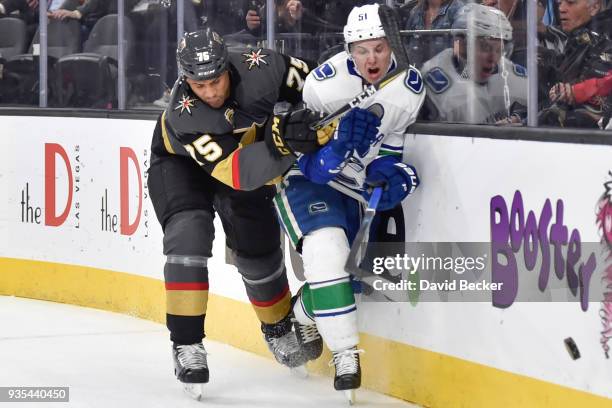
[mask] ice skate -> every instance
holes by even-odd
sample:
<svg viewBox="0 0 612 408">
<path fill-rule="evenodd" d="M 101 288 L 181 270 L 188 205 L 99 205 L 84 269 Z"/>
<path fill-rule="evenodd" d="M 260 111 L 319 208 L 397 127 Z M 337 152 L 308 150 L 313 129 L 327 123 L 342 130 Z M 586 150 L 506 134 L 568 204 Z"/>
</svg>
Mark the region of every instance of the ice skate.
<svg viewBox="0 0 612 408">
<path fill-rule="evenodd" d="M 274 324 L 268 324 L 262 323 L 261 329 L 268 347 L 278 362 L 292 369 L 304 365 L 307 360 L 298 343 L 296 333 L 292 331 L 292 324 L 289 315 L 282 320 Z"/>
<path fill-rule="evenodd" d="M 298 343 L 306 360 L 308 361 L 315 360 L 321 356 L 323 348 L 323 341 L 317 329 L 316 324 L 306 325 L 301 323 L 295 319 L 292 319 Z"/>
<path fill-rule="evenodd" d="M 334 365 L 336 370 L 334 380 L 334 388 L 339 391 L 342 391 L 347 399 L 350 405 L 353 405 L 355 401 L 355 390 L 361 386 L 361 375 L 359 354 L 365 352 L 353 346 L 353 348 L 333 353 L 333 357 L 329 364 L 330 366 Z"/>
<path fill-rule="evenodd" d="M 209 371 L 207 363 L 207 352 L 201 342 L 190 345 L 180 345 L 174 344 L 172 348 L 175 371 L 177 378 L 181 383 L 186 394 L 192 398 L 197 400 L 201 400 L 204 390 L 204 386 L 209 380 Z"/>
</svg>

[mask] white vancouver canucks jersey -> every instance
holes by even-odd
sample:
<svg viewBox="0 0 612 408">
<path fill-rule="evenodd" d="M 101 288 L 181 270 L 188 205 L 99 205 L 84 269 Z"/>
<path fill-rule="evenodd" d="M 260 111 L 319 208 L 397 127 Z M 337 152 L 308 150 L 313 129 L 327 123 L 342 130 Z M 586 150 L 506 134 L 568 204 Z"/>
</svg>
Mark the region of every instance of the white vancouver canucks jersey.
<svg viewBox="0 0 612 408">
<path fill-rule="evenodd" d="M 527 81 L 525 69 L 504 57 L 498 65 L 498 72 L 493 75 L 483 85 L 462 77 L 453 63 L 453 49 L 449 48 L 442 51 L 424 64 L 421 70 L 427 86 L 428 98 L 433 104 L 437 110 L 437 120 L 446 122 L 467 123 L 491 123 L 498 119 L 508 116 L 504 95 L 504 87 L 507 83 L 502 74 L 506 71 L 510 102 L 510 107 L 515 101 L 525 106 L 527 105 Z"/>
<path fill-rule="evenodd" d="M 356 151 L 342 170 L 329 185 L 355 197 L 361 192 L 365 177 L 365 168 L 371 161 L 380 156 L 393 154 L 402 156 L 405 129 L 414 122 L 425 97 L 425 91 L 421 75 L 416 68 L 410 67 L 407 71 L 382 88 L 376 93 L 362 102 L 360 107 L 366 110 L 377 103 L 376 112 L 382 111 L 381 124 L 378 138 L 364 157 L 360 157 Z M 303 99 L 311 110 L 329 113 L 335 111 L 351 100 L 364 89 L 364 80 L 357 72 L 354 64 L 345 51 L 332 57 L 314 70 L 307 76 L 303 90 Z M 346 191 L 346 187 L 353 191 Z"/>
</svg>

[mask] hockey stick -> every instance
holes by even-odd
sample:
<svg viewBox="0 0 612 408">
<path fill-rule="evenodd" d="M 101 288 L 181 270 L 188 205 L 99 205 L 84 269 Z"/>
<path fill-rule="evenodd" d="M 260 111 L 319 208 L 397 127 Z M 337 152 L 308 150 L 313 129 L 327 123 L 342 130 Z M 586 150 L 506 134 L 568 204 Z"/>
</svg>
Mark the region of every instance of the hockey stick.
<svg viewBox="0 0 612 408">
<path fill-rule="evenodd" d="M 371 224 L 376 213 L 376 209 L 381 198 L 383 190 L 383 187 L 375 187 L 372 193 L 358 232 L 351 247 L 345 266 L 345 270 L 354 276 L 361 278 L 372 275 L 372 273 L 359 268 L 366 251 L 362 251 L 369 234 Z"/>
<path fill-rule="evenodd" d="M 387 73 L 380 81 L 375 84 L 370 84 L 350 101 L 335 111 L 327 115 L 318 121 L 310 125 L 311 130 L 315 130 L 325 126 L 340 117 L 353 108 L 359 106 L 362 102 L 370 97 L 390 83 L 395 79 L 406 72 L 410 65 L 405 49 L 401 41 L 398 19 L 396 12 L 393 8 L 385 5 L 379 5 L 379 16 L 388 42 L 397 62 L 396 68 Z"/>
</svg>

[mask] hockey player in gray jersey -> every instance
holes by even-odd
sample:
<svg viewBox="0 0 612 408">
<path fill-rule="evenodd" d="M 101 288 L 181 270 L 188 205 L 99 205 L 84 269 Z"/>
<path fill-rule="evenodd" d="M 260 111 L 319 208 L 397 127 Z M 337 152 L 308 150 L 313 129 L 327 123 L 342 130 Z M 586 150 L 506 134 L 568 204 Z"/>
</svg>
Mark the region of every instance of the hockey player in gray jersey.
<svg viewBox="0 0 612 408">
<path fill-rule="evenodd" d="M 358 344 L 357 309 L 349 275 L 344 268 L 352 241 L 359 226 L 360 203 L 369 200 L 371 192 L 370 185 L 385 185 L 378 210 L 392 209 L 417 188 L 419 182 L 415 168 L 402 162 L 405 128 L 414 122 L 425 97 L 423 81 L 417 69 L 409 67 L 371 97 L 364 100 L 359 108 L 345 114 L 334 139 L 318 152 L 302 155 L 286 177 L 275 201 L 280 218 L 292 243 L 302 255 L 307 283 L 301 289 L 293 307 L 297 337 L 311 359 L 317 359 L 321 352 L 321 336 L 333 354 L 331 365 L 335 366 L 334 388 L 344 392 L 351 401 L 354 397 L 354 390 L 360 386 L 361 376 Z M 343 32 L 347 50 L 330 58 L 307 76 L 303 92 L 303 98 L 309 109 L 330 113 L 352 100 L 366 85 L 379 83 L 387 72 L 395 69 L 396 64 L 378 13 L 379 4 L 353 8 Z M 337 143 L 348 131 L 345 127 L 351 122 L 367 115 L 370 111 L 377 111 L 379 116 L 369 120 L 369 127 L 378 127 L 377 138 L 350 146 Z"/>
<path fill-rule="evenodd" d="M 282 119 L 271 118 L 275 102 L 296 103 L 300 101 L 304 80 L 310 68 L 304 61 L 264 49 L 227 50 L 223 39 L 215 32 L 208 29 L 186 34 L 179 43 L 177 53 L 180 75 L 172 91 L 171 103 L 159 118 L 153 135 L 148 183 L 155 212 L 164 232 L 163 249 L 167 257 L 164 269 L 166 296 L 166 321 L 170 334 L 176 376 L 191 396 L 201 398 L 202 385 L 210 379 L 203 339 L 208 299 L 208 260 L 212 255 L 215 213 L 221 219 L 228 248 L 232 251 L 235 265 L 242 276 L 247 295 L 259 320 L 266 344 L 280 363 L 293 367 L 305 363 L 290 321 L 291 300 L 280 243 L 279 226 L 272 202 L 275 191 L 272 186 L 265 186 L 266 182 L 284 173 L 295 160 L 295 156 L 274 154 L 289 147 L 302 153 L 318 149 L 328 134 L 333 134 L 334 126 L 316 131 L 310 130 L 309 123 L 319 119 L 319 115 L 304 109 L 287 112 Z M 366 137 L 358 121 L 352 121 L 348 135 Z M 276 127 L 265 122 L 272 122 L 283 131 L 276 133 L 273 143 L 264 140 L 269 129 Z M 377 136 L 374 128 L 370 137 Z"/>
<path fill-rule="evenodd" d="M 467 29 L 468 33 L 456 36 L 452 48 L 444 50 L 425 63 L 421 69 L 428 91 L 425 117 L 429 120 L 460 123 L 488 124 L 520 124 L 526 115 L 527 87 L 526 70 L 510 61 L 506 56 L 511 52 L 512 27 L 503 13 L 498 9 L 474 3 L 464 6 L 458 13 L 452 29 Z M 472 38 L 473 47 L 469 45 Z"/>
</svg>

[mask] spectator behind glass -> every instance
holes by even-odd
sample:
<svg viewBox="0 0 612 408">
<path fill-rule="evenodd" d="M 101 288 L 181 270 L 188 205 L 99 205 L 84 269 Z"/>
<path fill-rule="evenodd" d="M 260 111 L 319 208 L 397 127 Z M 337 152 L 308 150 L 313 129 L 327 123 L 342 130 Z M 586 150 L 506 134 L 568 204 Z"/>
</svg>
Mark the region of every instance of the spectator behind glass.
<svg viewBox="0 0 612 408">
<path fill-rule="evenodd" d="M 38 0 L 4 0 L 0 2 L 0 17 L 8 15 L 18 10 L 20 17 L 37 13 L 39 3 Z"/>
<path fill-rule="evenodd" d="M 548 106 L 540 112 L 539 119 L 541 124 L 550 126 L 596 128 L 600 120 L 606 113 L 610 106 L 610 98 L 609 94 L 599 92 L 593 97 L 582 103 L 572 95 L 575 84 L 591 79 L 604 78 L 612 68 L 612 43 L 610 31 L 612 24 L 611 9 L 600 13 L 601 6 L 598 0 L 560 0 L 559 6 L 561 29 L 569 36 L 563 53 L 559 53 L 556 57 L 549 58 L 548 64 L 550 68 L 548 82 L 554 84 L 549 91 Z"/>
<path fill-rule="evenodd" d="M 316 16 L 313 12 L 305 8 L 301 0 L 275 0 L 276 14 L 276 33 L 307 33 L 314 34 L 319 26 L 322 20 Z M 264 21 L 266 17 L 265 0 L 249 0 L 248 5 L 248 10 L 246 14 L 245 20 L 247 31 L 256 37 L 260 37 L 265 35 L 264 28 Z"/>
<path fill-rule="evenodd" d="M 425 63 L 421 70 L 427 89 L 426 109 L 422 110 L 424 118 L 437 121 L 460 123 L 493 124 L 501 125 L 510 124 L 520 124 L 526 116 L 527 83 L 525 70 L 511 62 L 506 56 L 511 48 L 512 30 L 510 23 L 500 10 L 473 3 L 465 6 L 459 11 L 452 29 L 466 29 L 468 19 L 473 18 L 475 42 L 473 55 L 468 54 L 467 38 L 462 34 L 456 36 L 453 43 L 453 48 L 446 49 Z M 506 90 L 508 99 L 506 104 Z"/>
<path fill-rule="evenodd" d="M 556 51 L 558 53 L 563 53 L 567 36 L 562 30 L 552 25 L 546 25 L 544 21 L 546 10 L 546 0 L 537 0 L 537 21 L 538 45 L 543 48 Z"/>
<path fill-rule="evenodd" d="M 86 40 L 93 27 L 98 20 L 108 14 L 117 14 L 117 0 L 86 0 L 83 2 L 79 0 L 65 0 L 59 9 L 49 11 L 47 14 L 49 18 L 58 20 L 73 19 L 80 21 L 82 29 L 82 40 Z M 125 0 L 125 7 L 126 11 L 132 10 L 140 0 Z"/>
<path fill-rule="evenodd" d="M 555 84 L 557 65 L 557 58 L 564 52 L 567 36 L 563 31 L 552 25 L 545 25 L 544 21 L 546 6 L 546 0 L 538 0 L 537 7 L 537 18 L 538 24 L 537 28 L 538 42 L 538 94 L 539 108 L 541 109 L 543 105 L 547 105 L 548 95 L 550 88 Z M 527 53 L 525 48 L 521 50 L 515 47 L 515 51 L 513 55 L 513 60 L 519 63 L 526 64 Z"/>
<path fill-rule="evenodd" d="M 196 6 L 197 14 L 202 16 L 207 26 L 211 28 L 218 33 L 222 35 L 236 32 L 242 29 L 245 23 L 246 9 L 246 0 L 197 0 L 192 3 Z M 195 31 L 195 29 L 185 31 Z"/>
<path fill-rule="evenodd" d="M 297 0 L 275 0 L 275 24 L 276 42 L 274 47 L 284 53 L 288 53 L 310 61 L 315 61 L 320 56 L 321 51 L 329 48 L 340 40 L 341 36 L 335 34 L 340 32 L 341 27 L 330 23 L 317 15 L 315 10 L 307 7 L 305 1 Z M 264 0 L 249 0 L 248 10 L 245 19 L 246 29 L 238 33 L 239 35 L 246 34 L 246 41 L 266 39 L 266 8 Z"/>
<path fill-rule="evenodd" d="M 455 19 L 457 12 L 462 8 L 464 4 L 463 0 L 419 0 L 417 6 L 412 10 L 408 19 L 405 25 L 405 29 L 410 30 L 450 29 Z M 444 35 L 410 35 L 407 45 L 408 54 L 411 61 L 419 67 L 426 61 L 443 50 L 452 46 L 452 38 L 450 34 Z"/>
<path fill-rule="evenodd" d="M 18 15 L 14 16 L 24 20 L 27 26 L 27 43 L 30 44 L 38 27 L 38 14 L 39 0 L 2 0 L 0 3 L 0 18 L 7 16 L 14 12 L 18 12 Z"/>
</svg>

